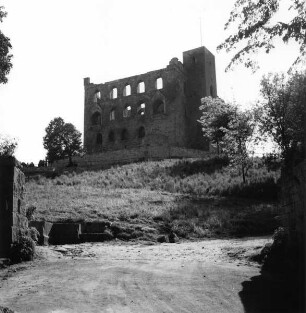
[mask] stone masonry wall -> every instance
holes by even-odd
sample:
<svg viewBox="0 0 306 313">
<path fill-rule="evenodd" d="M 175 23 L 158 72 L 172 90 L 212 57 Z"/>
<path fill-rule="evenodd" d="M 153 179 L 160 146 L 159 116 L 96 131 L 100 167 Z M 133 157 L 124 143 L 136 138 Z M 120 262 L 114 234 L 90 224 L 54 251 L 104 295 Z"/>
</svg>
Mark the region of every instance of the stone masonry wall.
<svg viewBox="0 0 306 313">
<path fill-rule="evenodd" d="M 25 183 L 25 177 L 22 171 L 18 167 L 18 162 L 12 157 L 0 157 L 0 257 L 8 257 L 10 247 L 13 243 L 18 241 L 19 235 L 28 227 L 28 221 L 26 217 L 26 210 L 24 201 L 25 193 L 24 185 Z"/>
<path fill-rule="evenodd" d="M 172 60 L 167 68 L 102 84 L 91 84 L 88 79 L 85 79 L 85 101 L 84 124 L 84 146 L 89 153 L 134 148 L 153 144 L 157 142 L 170 145 L 185 146 L 186 140 L 182 117 L 184 117 L 184 108 L 182 100 L 184 76 L 181 62 Z M 140 81 L 144 83 L 145 88 L 143 92 L 137 92 L 137 86 Z M 124 96 L 124 88 L 129 85 L 131 89 L 131 94 Z M 162 79 L 162 88 L 158 89 L 155 83 L 158 78 Z M 111 93 L 114 87 L 117 91 L 117 96 L 112 100 Z M 142 127 L 144 134 L 139 134 Z M 125 112 L 126 107 L 130 107 L 130 109 Z M 141 104 L 145 106 L 143 109 L 140 108 Z M 96 96 L 98 92 L 101 96 Z"/>
<path fill-rule="evenodd" d="M 100 169 L 107 168 L 113 165 L 118 164 L 125 164 L 134 162 L 138 161 L 151 160 L 158 160 L 170 158 L 201 158 L 209 156 L 211 154 L 209 152 L 200 150 L 190 149 L 180 147 L 158 146 L 143 147 L 125 150 L 124 153 L 120 150 L 116 151 L 111 151 L 86 155 L 82 157 L 74 157 L 72 162 L 76 163 L 78 168 L 85 169 Z M 68 159 L 54 162 L 53 166 L 58 169 L 61 170 L 66 168 L 68 164 Z"/>
<path fill-rule="evenodd" d="M 203 138 L 200 125 L 197 121 L 200 117 L 199 107 L 201 103 L 201 98 L 209 95 L 215 97 L 217 92 L 214 56 L 204 47 L 194 49 L 183 52 L 183 64 L 176 57 L 170 60 L 168 67 L 146 73 L 99 84 L 90 83 L 90 78 L 84 78 L 85 97 L 84 114 L 84 146 L 89 154 L 113 151 L 121 151 L 122 162 L 130 158 L 128 150 L 137 148 L 141 150 L 146 149 L 151 151 L 150 147 L 162 146 L 175 147 L 198 149 L 209 152 L 209 145 Z M 161 152 L 160 158 L 165 154 L 164 149 L 156 149 Z M 140 88 L 143 83 L 144 89 Z M 157 152 L 152 152 L 155 156 Z"/>
<path fill-rule="evenodd" d="M 304 245 L 303 241 L 305 240 L 305 221 L 306 199 L 306 162 L 304 161 L 295 166 L 292 170 L 288 170 L 282 173 L 282 206 L 284 210 L 286 223 L 289 228 L 291 237 L 290 240 L 295 241 L 295 245 L 296 244 Z"/>
</svg>

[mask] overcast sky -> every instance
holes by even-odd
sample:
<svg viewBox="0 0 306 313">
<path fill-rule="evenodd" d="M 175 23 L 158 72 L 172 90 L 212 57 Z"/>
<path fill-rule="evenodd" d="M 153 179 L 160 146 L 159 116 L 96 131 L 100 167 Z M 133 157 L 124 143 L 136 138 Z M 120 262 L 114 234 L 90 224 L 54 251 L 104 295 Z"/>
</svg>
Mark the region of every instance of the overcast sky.
<svg viewBox="0 0 306 313">
<path fill-rule="evenodd" d="M 297 56 L 298 50 L 295 45 L 281 45 L 269 55 L 261 54 L 259 58 L 261 69 L 255 74 L 239 65 L 230 73 L 223 72 L 231 56 L 223 52 L 217 53 L 216 48 L 228 34 L 223 29 L 235 0 L 73 0 L 4 0 L 0 1 L 0 6 L 4 6 L 8 14 L 0 26 L 4 34 L 10 38 L 13 46 L 13 68 L 9 76 L 8 84 L 0 86 L 0 133 L 5 133 L 17 138 L 19 143 L 16 155 L 20 161 L 36 163 L 46 155 L 42 142 L 46 127 L 53 118 L 61 116 L 66 122 L 72 122 L 83 134 L 83 114 L 84 98 L 83 77 L 91 77 L 91 82 L 100 83 L 135 75 L 166 67 L 172 57 L 178 57 L 182 62 L 182 52 L 201 46 L 200 24 L 202 29 L 202 43 L 216 56 L 217 82 L 218 95 L 226 100 L 236 100 L 244 107 L 255 101 L 258 96 L 259 82 L 262 75 L 271 71 L 286 71 Z"/>
</svg>

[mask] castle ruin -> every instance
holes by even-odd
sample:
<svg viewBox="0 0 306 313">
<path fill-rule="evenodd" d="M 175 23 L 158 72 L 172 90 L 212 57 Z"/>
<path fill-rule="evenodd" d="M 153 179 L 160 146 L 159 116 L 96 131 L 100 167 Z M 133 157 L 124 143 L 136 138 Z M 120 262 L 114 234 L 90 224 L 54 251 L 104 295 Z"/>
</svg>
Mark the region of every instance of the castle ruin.
<svg viewBox="0 0 306 313">
<path fill-rule="evenodd" d="M 208 143 L 204 141 L 200 126 L 197 121 L 200 117 L 199 107 L 201 103 L 201 98 L 208 96 L 215 97 L 217 93 L 214 55 L 204 47 L 183 52 L 183 64 L 176 58 L 172 59 L 166 68 L 139 75 L 99 84 L 90 83 L 89 77 L 84 79 L 85 94 L 84 127 L 84 145 L 88 153 L 102 152 L 128 149 L 143 146 L 154 146 L 159 145 L 182 147 L 205 150 L 209 150 Z"/>
<path fill-rule="evenodd" d="M 201 115 L 199 108 L 201 104 L 201 98 L 208 96 L 217 97 L 217 92 L 215 66 L 215 56 L 204 46 L 183 52 L 183 63 L 176 58 L 170 60 L 168 67 L 146 73 L 99 84 L 90 83 L 90 78 L 84 78 L 85 97 L 84 112 L 84 146 L 87 152 L 86 156 L 73 158 L 79 167 L 94 168 L 103 168 L 114 164 L 135 162 L 139 160 L 173 158 L 202 157 L 210 153 L 210 145 L 203 137 L 201 126 L 198 122 Z M 56 167 L 63 167 L 67 165 L 63 159 L 56 162 Z"/>
</svg>

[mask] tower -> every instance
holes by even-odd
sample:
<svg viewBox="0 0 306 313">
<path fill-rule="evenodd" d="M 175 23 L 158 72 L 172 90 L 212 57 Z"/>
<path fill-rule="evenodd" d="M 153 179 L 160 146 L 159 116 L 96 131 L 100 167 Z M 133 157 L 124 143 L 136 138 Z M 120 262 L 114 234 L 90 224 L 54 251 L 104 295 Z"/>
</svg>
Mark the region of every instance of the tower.
<svg viewBox="0 0 306 313">
<path fill-rule="evenodd" d="M 216 97 L 217 95 L 216 77 L 215 68 L 215 59 L 213 54 L 206 48 L 204 46 L 183 52 L 183 64 L 186 77 L 184 89 L 185 96 L 185 100 L 188 135 L 188 147 L 190 148 L 208 150 L 208 143 L 203 138 L 201 129 L 201 125 L 197 122 L 200 118 L 201 114 L 199 107 L 201 104 L 201 98 L 208 96 Z"/>
</svg>

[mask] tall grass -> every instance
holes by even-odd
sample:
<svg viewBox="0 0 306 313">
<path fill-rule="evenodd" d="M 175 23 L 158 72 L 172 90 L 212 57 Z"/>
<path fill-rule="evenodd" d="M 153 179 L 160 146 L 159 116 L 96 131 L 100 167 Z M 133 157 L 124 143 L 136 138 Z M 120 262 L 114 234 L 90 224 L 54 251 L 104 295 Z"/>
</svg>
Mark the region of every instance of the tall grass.
<svg viewBox="0 0 306 313">
<path fill-rule="evenodd" d="M 229 196 L 250 197 L 265 200 L 276 200 L 277 196 L 277 181 L 279 177 L 279 171 L 268 171 L 264 165 L 258 166 L 249 171 L 246 185 L 242 181 L 242 177 L 237 169 L 227 166 L 229 162 L 225 159 L 216 158 L 208 160 L 168 160 L 160 162 L 149 162 L 137 163 L 95 172 L 71 173 L 64 174 L 50 181 L 45 178 L 41 177 L 37 179 L 37 184 L 42 185 L 49 184 L 59 186 L 84 186 L 105 189 L 141 189 L 165 191 L 173 193 L 189 194 L 199 196 Z"/>
<path fill-rule="evenodd" d="M 182 237 L 191 236 L 201 237 L 213 234 L 235 234 L 234 229 L 239 229 L 244 232 L 256 233 L 256 226 L 260 232 L 265 232 L 275 224 L 272 220 L 276 213 L 273 206 L 264 202 L 277 199 L 277 180 L 280 172 L 268 171 L 261 162 L 257 162 L 253 168 L 249 170 L 246 184 L 242 183 L 242 178 L 238 170 L 229 166 L 227 159 L 214 159 L 204 160 L 189 159 L 185 160 L 167 160 L 155 162 L 144 162 L 114 167 L 108 170 L 90 171 L 80 173 L 68 172 L 51 180 L 41 176 L 27 181 L 28 205 L 33 205 L 37 207 L 36 219 L 42 219 L 53 221 L 109 220 L 115 222 L 148 225 L 165 232 L 172 230 Z M 266 229 L 260 221 L 260 217 L 270 226 Z M 257 207 L 261 209 L 254 216 Z M 236 201 L 236 197 L 246 199 Z"/>
</svg>

